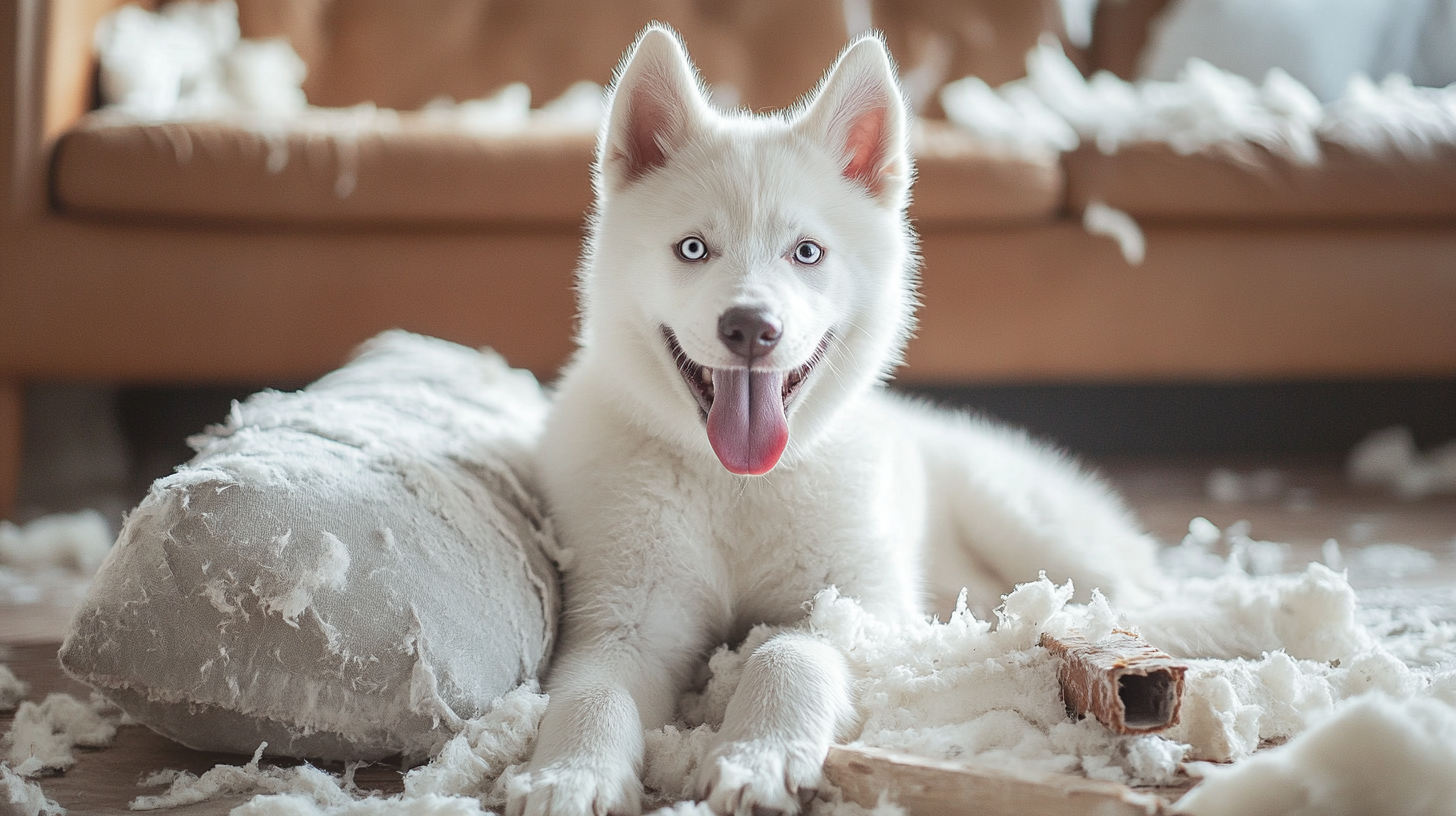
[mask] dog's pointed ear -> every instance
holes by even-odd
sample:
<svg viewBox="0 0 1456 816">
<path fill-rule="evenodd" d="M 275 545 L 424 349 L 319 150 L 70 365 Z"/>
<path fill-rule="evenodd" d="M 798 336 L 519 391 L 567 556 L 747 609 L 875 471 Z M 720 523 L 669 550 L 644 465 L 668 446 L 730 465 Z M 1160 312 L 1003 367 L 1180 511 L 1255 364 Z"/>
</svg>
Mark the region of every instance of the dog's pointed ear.
<svg viewBox="0 0 1456 816">
<path fill-rule="evenodd" d="M 810 100 L 795 126 L 842 160 L 842 173 L 845 178 L 860 185 L 884 206 L 896 209 L 906 206 L 911 173 L 908 140 L 908 115 L 889 55 L 882 41 L 871 34 L 861 37 L 846 48 Z"/>
<path fill-rule="evenodd" d="M 610 91 L 607 126 L 599 143 L 598 158 L 600 173 L 610 189 L 620 189 L 665 164 L 674 150 L 681 146 L 694 119 L 705 105 L 696 73 L 677 35 L 665 25 L 653 24 L 642 33 L 621 64 Z"/>
</svg>

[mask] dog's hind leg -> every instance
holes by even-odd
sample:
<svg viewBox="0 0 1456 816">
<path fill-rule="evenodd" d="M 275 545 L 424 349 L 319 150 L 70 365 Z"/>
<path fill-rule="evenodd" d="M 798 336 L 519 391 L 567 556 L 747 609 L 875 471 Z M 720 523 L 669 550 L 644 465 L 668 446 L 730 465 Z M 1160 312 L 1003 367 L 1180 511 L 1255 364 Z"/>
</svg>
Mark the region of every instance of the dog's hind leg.
<svg viewBox="0 0 1456 816">
<path fill-rule="evenodd" d="M 1138 602 L 1159 585 L 1154 541 L 1140 530 L 1136 520 L 1116 492 L 1069 457 L 1019 431 L 973 417 L 905 405 L 909 422 L 917 436 L 931 489 L 927 504 L 932 517 L 926 549 L 927 572 L 933 579 L 951 574 L 957 560 L 978 579 L 970 585 L 972 607 L 980 611 L 997 605 L 999 596 L 1017 583 L 1035 580 L 1041 570 L 1056 582 L 1073 579 L 1079 600 L 1086 600 L 1092 588 L 1100 588 L 1113 602 Z M 1000 584 L 999 594 L 990 594 L 987 577 Z M 939 586 L 939 595 L 950 587 Z"/>
<path fill-rule="evenodd" d="M 697 777 L 698 794 L 718 814 L 798 813 L 820 785 L 823 763 L 833 739 L 853 722 L 849 669 L 841 652 L 810 634 L 790 632 L 776 636 L 755 650 L 746 663 L 740 683 L 727 707 L 717 746 L 707 755 Z"/>
</svg>

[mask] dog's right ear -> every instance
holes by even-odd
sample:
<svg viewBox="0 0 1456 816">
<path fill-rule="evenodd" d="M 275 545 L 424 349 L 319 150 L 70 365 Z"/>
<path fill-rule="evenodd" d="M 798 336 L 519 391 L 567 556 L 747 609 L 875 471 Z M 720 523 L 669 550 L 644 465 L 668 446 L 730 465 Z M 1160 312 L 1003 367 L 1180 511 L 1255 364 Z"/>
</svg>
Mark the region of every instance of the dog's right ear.
<svg viewBox="0 0 1456 816">
<path fill-rule="evenodd" d="M 878 36 L 865 34 L 846 48 L 808 103 L 795 126 L 839 158 L 842 176 L 862 187 L 874 198 L 892 209 L 900 210 L 906 206 L 912 173 L 909 152 L 907 111 L 887 48 Z"/>
<path fill-rule="evenodd" d="M 695 71 L 677 35 L 667 26 L 654 23 L 642 33 L 623 61 L 610 90 L 608 124 L 599 142 L 598 159 L 600 172 L 609 189 L 616 190 L 632 183 L 665 164 L 671 155 L 685 140 L 692 122 L 706 106 Z"/>
</svg>

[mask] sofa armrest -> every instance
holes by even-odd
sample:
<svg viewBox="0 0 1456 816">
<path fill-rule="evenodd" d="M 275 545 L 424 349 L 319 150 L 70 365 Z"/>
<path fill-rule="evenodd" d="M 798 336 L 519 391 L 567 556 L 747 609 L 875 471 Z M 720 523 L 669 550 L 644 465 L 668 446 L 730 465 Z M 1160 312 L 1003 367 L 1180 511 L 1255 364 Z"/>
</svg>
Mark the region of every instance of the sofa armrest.
<svg viewBox="0 0 1456 816">
<path fill-rule="evenodd" d="M 96 66 L 91 39 L 97 22 L 127 0 L 19 0 L 5 5 L 0 26 L 0 121 L 0 147 L 3 151 L 4 167 L 0 172 L 5 194 L 5 221 L 12 221 L 43 213 L 47 205 L 46 178 L 49 153 L 56 139 L 79 120 L 94 103 Z"/>
</svg>

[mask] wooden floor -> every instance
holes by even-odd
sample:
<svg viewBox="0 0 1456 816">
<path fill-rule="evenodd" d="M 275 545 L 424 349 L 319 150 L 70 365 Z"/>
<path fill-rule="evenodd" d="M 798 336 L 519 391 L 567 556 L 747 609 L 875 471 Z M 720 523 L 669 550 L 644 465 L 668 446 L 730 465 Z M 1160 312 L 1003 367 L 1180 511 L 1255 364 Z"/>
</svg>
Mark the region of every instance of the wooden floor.
<svg viewBox="0 0 1456 816">
<path fill-rule="evenodd" d="M 1383 586 L 1456 588 L 1456 496 L 1404 502 L 1380 491 L 1348 487 L 1336 462 L 1312 460 L 1252 461 L 1183 461 L 1102 462 L 1102 471 L 1123 490 L 1151 532 L 1169 544 L 1181 540 L 1191 518 L 1202 516 L 1223 527 L 1247 520 L 1252 538 L 1290 543 L 1290 567 L 1321 556 L 1327 539 L 1336 539 L 1351 560 L 1365 547 L 1392 542 L 1420 548 L 1435 556 L 1435 568 L 1406 575 L 1398 570 L 1351 572 L 1355 586 L 1373 590 Z M 238 764 L 247 758 L 205 754 L 182 748 L 140 727 L 124 727 L 111 748 L 78 751 L 79 764 L 66 774 L 40 780 L 45 791 L 73 814 L 123 814 L 134 797 L 161 790 L 137 788 L 137 781 L 152 772 L 168 768 L 202 772 L 219 762 Z M 84 696 L 87 690 L 62 675 L 53 658 L 78 587 L 54 575 L 43 588 L 41 602 L 0 605 L 0 658 L 32 685 L 31 700 L 57 690 Z M 1209 481 L 1214 470 L 1222 468 L 1225 494 L 1230 482 L 1262 471 L 1260 497 L 1221 503 L 1210 496 Z M 383 765 L 358 772 L 359 786 L 393 792 L 400 789 L 400 771 Z M 233 796 L 168 811 L 175 814 L 224 814 L 250 797 Z M 0 715 L 0 730 L 8 730 L 10 715 Z"/>
</svg>

